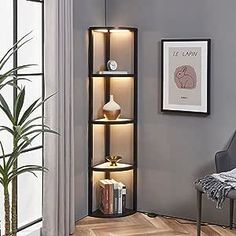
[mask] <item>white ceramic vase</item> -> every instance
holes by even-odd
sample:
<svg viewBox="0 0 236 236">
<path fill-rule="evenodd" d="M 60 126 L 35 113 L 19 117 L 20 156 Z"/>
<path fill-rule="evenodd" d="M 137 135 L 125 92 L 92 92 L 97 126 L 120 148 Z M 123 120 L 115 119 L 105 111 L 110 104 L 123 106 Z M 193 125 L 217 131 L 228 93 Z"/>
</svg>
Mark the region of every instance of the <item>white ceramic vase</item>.
<svg viewBox="0 0 236 236">
<path fill-rule="evenodd" d="M 118 119 L 121 113 L 121 109 L 120 105 L 115 102 L 114 99 L 113 95 L 110 95 L 110 101 L 103 106 L 103 111 L 104 117 L 108 119 L 109 120 L 114 120 Z"/>
</svg>

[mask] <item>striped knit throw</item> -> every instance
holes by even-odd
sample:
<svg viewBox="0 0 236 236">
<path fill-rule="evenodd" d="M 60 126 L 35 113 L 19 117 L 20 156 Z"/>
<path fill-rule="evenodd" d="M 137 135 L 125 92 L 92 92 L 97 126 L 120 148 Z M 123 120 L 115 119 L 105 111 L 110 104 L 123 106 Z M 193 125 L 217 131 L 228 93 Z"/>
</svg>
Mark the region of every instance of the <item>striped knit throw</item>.
<svg viewBox="0 0 236 236">
<path fill-rule="evenodd" d="M 223 203 L 228 194 L 231 189 L 236 189 L 236 168 L 232 170 L 227 172 L 222 172 L 218 174 L 214 174 L 206 176 L 197 180 L 195 183 L 201 186 L 203 190 L 203 192 L 207 194 L 208 198 L 216 202 L 216 207 L 218 208 L 222 208 Z"/>
</svg>

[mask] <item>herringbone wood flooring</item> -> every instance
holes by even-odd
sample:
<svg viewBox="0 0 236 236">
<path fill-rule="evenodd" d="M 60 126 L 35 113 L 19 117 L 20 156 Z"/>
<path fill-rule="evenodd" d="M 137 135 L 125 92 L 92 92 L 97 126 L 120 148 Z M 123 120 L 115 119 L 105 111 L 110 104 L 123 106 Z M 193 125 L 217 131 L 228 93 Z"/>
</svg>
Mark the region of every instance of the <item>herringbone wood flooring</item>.
<svg viewBox="0 0 236 236">
<path fill-rule="evenodd" d="M 133 214 L 135 215 L 122 218 L 108 219 L 104 219 L 89 217 L 87 217 L 78 222 L 76 226 L 76 232 L 73 236 L 176 236 L 185 236 L 187 235 L 192 236 L 196 236 L 196 226 L 191 222 L 180 220 L 169 219 L 160 217 L 150 218 L 145 215 L 140 213 Z M 202 236 L 236 236 L 236 230 L 231 231 L 218 226 L 202 226 Z"/>
</svg>

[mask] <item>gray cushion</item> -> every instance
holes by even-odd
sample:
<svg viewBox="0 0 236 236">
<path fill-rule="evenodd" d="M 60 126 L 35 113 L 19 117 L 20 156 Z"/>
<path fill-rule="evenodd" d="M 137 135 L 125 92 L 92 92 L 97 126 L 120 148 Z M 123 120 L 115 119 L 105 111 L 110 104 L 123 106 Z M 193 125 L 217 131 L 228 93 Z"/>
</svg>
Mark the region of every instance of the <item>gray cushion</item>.
<svg viewBox="0 0 236 236">
<path fill-rule="evenodd" d="M 236 199 L 236 190 L 234 190 L 236 189 L 232 190 L 228 193 L 227 198 L 234 199 Z M 195 184 L 195 188 L 199 191 L 203 192 L 202 188 L 199 184 Z"/>
</svg>

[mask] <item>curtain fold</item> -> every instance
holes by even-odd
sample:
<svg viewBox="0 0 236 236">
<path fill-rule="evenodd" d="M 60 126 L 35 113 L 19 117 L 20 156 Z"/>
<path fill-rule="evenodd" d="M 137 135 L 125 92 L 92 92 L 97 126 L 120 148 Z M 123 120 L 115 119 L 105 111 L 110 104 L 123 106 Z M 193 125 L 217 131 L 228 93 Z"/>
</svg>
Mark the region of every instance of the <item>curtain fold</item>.
<svg viewBox="0 0 236 236">
<path fill-rule="evenodd" d="M 42 236 L 67 236 L 73 233 L 75 222 L 74 215 L 74 131 L 73 108 L 73 0 L 48 0 L 44 1 L 45 7 L 45 77 L 46 97 L 56 92 L 58 93 L 46 103 L 45 110 L 45 123 L 55 130 L 59 132 L 60 136 L 45 135 L 44 164 L 48 170 L 44 177 L 43 204 L 43 223 Z"/>
</svg>

